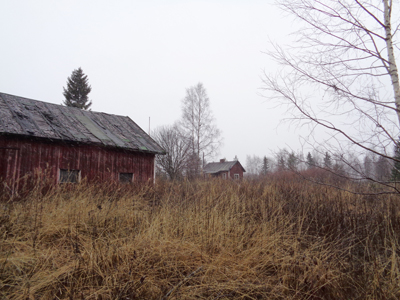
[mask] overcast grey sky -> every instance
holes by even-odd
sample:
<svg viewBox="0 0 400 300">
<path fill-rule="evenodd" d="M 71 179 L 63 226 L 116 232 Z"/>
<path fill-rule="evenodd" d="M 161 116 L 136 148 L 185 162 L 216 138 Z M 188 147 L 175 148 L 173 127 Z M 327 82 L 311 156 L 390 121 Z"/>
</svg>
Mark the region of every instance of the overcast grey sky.
<svg viewBox="0 0 400 300">
<path fill-rule="evenodd" d="M 295 129 L 279 123 L 285 117 L 283 108 L 275 108 L 259 95 L 262 84 L 261 78 L 264 68 L 268 73 L 276 70 L 271 60 L 263 53 L 269 46 L 269 40 L 284 43 L 288 38 L 291 23 L 273 4 L 273 0 L 229 0 L 201 1 L 159 0 L 141 1 L 129 0 L 107 1 L 38 0 L 34 1 L 1 1 L 0 8 L 2 15 L 0 19 L 1 52 L 0 59 L 0 91 L 42 101 L 61 104 L 63 100 L 63 87 L 74 69 L 81 67 L 93 88 L 89 98 L 93 101 L 92 110 L 120 115 L 127 115 L 147 132 L 149 116 L 152 129 L 158 126 L 171 124 L 180 118 L 182 101 L 186 89 L 201 81 L 207 90 L 213 112 L 224 139 L 224 143 L 217 158 L 225 157 L 230 161 L 236 154 L 243 164 L 247 154 L 270 155 L 272 151 L 288 146 L 299 148 L 298 133 Z"/>
</svg>

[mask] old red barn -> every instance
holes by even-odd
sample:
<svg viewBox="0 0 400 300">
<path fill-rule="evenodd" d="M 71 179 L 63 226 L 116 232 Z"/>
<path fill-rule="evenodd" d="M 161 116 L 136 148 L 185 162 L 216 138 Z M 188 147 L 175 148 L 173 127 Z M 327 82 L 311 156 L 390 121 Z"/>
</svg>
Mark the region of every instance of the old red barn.
<svg viewBox="0 0 400 300">
<path fill-rule="evenodd" d="M 225 179 L 229 178 L 234 179 L 243 179 L 243 173 L 246 172 L 238 160 L 230 161 L 226 161 L 225 159 L 221 159 L 220 162 L 217 162 L 209 163 L 205 166 L 203 171 L 206 176 L 209 175 L 207 176 L 219 177 Z"/>
<path fill-rule="evenodd" d="M 3 183 L 14 186 L 18 184 L 18 179 L 31 174 L 44 174 L 55 183 L 72 182 L 77 182 L 84 178 L 91 182 L 119 181 L 124 182 L 145 182 L 152 181 L 154 177 L 155 154 L 164 154 L 164 150 L 134 122 L 128 117 L 90 111 L 43 102 L 6 94 L 0 92 L 0 177 Z"/>
</svg>

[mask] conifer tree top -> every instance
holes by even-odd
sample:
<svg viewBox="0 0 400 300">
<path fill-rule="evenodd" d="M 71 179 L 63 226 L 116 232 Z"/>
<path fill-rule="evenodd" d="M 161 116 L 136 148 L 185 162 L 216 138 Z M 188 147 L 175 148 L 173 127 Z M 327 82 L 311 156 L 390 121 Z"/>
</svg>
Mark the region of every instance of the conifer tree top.
<svg viewBox="0 0 400 300">
<path fill-rule="evenodd" d="M 88 110 L 92 104 L 87 95 L 91 92 L 91 86 L 89 85 L 87 75 L 85 75 L 80 67 L 73 71 L 71 76 L 67 80 L 67 88 L 63 87 L 64 91 L 63 94 L 65 98 L 63 104 L 67 106 L 74 107 L 86 110 Z"/>
</svg>

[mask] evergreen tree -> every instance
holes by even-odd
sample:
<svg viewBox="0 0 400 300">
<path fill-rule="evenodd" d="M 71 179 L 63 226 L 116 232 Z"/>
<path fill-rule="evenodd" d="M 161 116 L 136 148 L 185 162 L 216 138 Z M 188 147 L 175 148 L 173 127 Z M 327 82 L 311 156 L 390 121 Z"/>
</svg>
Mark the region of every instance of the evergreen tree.
<svg viewBox="0 0 400 300">
<path fill-rule="evenodd" d="M 63 104 L 67 106 L 74 107 L 86 110 L 88 110 L 92 104 L 87 95 L 91 92 L 91 87 L 88 83 L 87 75 L 84 74 L 80 67 L 72 72 L 72 76 L 67 78 L 67 88 L 63 87 L 64 91 L 63 94 L 65 98 Z"/>
<path fill-rule="evenodd" d="M 297 170 L 297 166 L 299 161 L 298 162 L 298 157 L 296 156 L 294 152 L 291 152 L 288 157 L 287 164 L 288 169 L 296 171 Z"/>
<path fill-rule="evenodd" d="M 397 143 L 395 146 L 394 159 L 394 165 L 392 169 L 391 176 L 391 180 L 394 181 L 400 181 L 400 143 Z"/>
<path fill-rule="evenodd" d="M 268 158 L 265 156 L 264 155 L 263 162 L 261 172 L 262 175 L 266 175 L 269 172 L 270 166 Z"/>
<path fill-rule="evenodd" d="M 328 169 L 330 169 L 332 166 L 332 162 L 330 154 L 327 152 L 325 153 L 324 162 L 324 167 Z"/>
<path fill-rule="evenodd" d="M 308 152 L 307 157 L 307 165 L 308 169 L 310 169 L 314 167 L 315 166 L 315 162 L 313 157 L 312 156 L 310 152 Z"/>
<path fill-rule="evenodd" d="M 367 153 L 364 158 L 363 166 L 364 168 L 364 173 L 366 178 L 372 178 L 374 177 L 373 166 L 373 157 L 371 154 Z"/>
<path fill-rule="evenodd" d="M 287 151 L 285 150 L 280 150 L 276 155 L 276 163 L 277 161 L 276 167 L 277 171 L 281 171 L 285 170 L 287 165 L 286 162 Z"/>
<path fill-rule="evenodd" d="M 375 164 L 375 172 L 376 176 L 379 181 L 386 181 L 391 179 L 391 167 L 389 162 L 388 159 L 382 156 L 379 156 L 379 157 Z"/>
</svg>

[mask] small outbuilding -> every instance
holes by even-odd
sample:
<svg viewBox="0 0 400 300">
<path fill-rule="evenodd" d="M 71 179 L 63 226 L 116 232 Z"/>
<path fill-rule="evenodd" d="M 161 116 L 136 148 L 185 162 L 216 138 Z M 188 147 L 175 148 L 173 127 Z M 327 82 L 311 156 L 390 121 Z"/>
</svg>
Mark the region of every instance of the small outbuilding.
<svg viewBox="0 0 400 300">
<path fill-rule="evenodd" d="M 17 188 L 21 178 L 37 174 L 46 177 L 55 183 L 74 183 L 84 179 L 90 182 L 149 182 L 154 180 L 155 154 L 166 154 L 161 147 L 133 121 L 129 117 L 91 111 L 43 102 L 7 94 L 0 92 L 0 181 L 10 187 Z"/>
<path fill-rule="evenodd" d="M 224 179 L 243 179 L 243 173 L 246 172 L 238 160 L 230 161 L 226 161 L 225 159 L 221 159 L 220 162 L 215 162 L 209 163 L 204 167 L 203 172 L 205 176 L 218 177 Z"/>
</svg>

